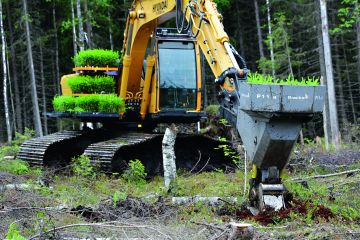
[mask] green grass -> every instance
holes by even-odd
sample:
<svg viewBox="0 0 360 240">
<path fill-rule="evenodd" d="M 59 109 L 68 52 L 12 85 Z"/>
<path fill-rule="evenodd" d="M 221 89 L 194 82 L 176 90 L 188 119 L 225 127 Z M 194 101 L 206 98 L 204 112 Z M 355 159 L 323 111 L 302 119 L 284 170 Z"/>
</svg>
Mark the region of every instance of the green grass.
<svg viewBox="0 0 360 240">
<path fill-rule="evenodd" d="M 276 79 L 269 75 L 264 75 L 256 72 L 254 73 L 249 73 L 247 82 L 251 84 L 271 84 L 288 85 L 309 86 L 318 86 L 319 84 L 319 78 L 313 77 L 301 78 L 301 80 L 295 79 L 293 76 L 289 75 L 288 78 L 284 79 Z"/>
<path fill-rule="evenodd" d="M 79 67 L 84 66 L 98 66 L 96 67 L 109 66 L 114 67 L 118 66 L 119 62 L 119 53 L 114 51 L 101 49 L 92 49 L 88 50 L 85 50 L 78 53 L 73 59 L 75 66 Z"/>
<path fill-rule="evenodd" d="M 28 164 L 28 163 L 25 162 L 20 160 L 0 160 L 0 171 L 3 171 L 18 175 L 26 174 L 30 172 L 30 168 Z"/>
<path fill-rule="evenodd" d="M 68 79 L 68 83 L 73 93 L 103 93 L 101 92 L 108 93 L 114 93 L 115 89 L 115 82 L 112 76 L 98 76 L 94 77 L 88 76 L 73 76 Z"/>
<path fill-rule="evenodd" d="M 105 94 L 99 94 L 101 95 L 93 94 L 95 95 L 81 96 L 77 97 L 69 96 L 56 96 L 53 101 L 53 107 L 56 112 L 99 112 L 118 113 L 124 111 L 125 106 L 124 101 L 117 96 L 113 94 L 109 95 Z"/>
<path fill-rule="evenodd" d="M 11 143 L 0 147 L 0 171 L 8 172 L 16 175 L 31 174 L 39 175 L 39 169 L 37 168 L 31 168 L 28 163 L 20 160 L 4 160 L 3 158 L 6 156 L 16 156 L 20 150 L 20 146 L 24 141 L 28 140 L 34 136 L 34 131 L 27 128 L 25 128 L 24 134 L 16 133 L 15 132 L 15 137 Z"/>
</svg>

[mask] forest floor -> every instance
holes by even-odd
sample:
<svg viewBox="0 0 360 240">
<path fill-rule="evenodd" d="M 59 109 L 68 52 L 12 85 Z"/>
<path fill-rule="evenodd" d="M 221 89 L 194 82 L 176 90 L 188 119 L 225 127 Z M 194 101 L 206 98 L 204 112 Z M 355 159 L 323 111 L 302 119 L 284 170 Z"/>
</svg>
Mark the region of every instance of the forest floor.
<svg viewBox="0 0 360 240">
<path fill-rule="evenodd" d="M 179 170 L 177 179 L 170 191 L 163 188 L 163 177 L 155 177 L 146 181 L 131 181 L 120 175 L 106 175 L 100 174 L 85 176 L 74 174 L 71 166 L 60 170 L 30 168 L 22 162 L 1 157 L 0 164 L 0 239 L 8 238 L 13 239 L 91 239 L 99 238 L 118 239 L 227 239 L 230 232 L 229 222 L 250 223 L 254 227 L 254 239 L 360 239 L 360 172 L 355 170 L 360 168 L 360 151 L 357 146 L 348 147 L 336 153 L 326 153 L 319 147 L 314 144 L 309 144 L 303 148 L 296 148 L 288 166 L 288 174 L 284 181 L 293 198 L 285 210 L 277 212 L 270 211 L 253 216 L 248 209 L 244 189 L 244 171 L 240 169 L 226 173 L 221 171 L 194 173 Z M 183 196 L 215 196 L 223 199 L 214 204 L 209 204 L 202 202 L 190 202 L 175 206 L 172 202 L 173 197 Z M 321 175 L 345 172 L 344 174 L 332 176 Z M 315 178 L 319 174 L 323 177 Z"/>
</svg>

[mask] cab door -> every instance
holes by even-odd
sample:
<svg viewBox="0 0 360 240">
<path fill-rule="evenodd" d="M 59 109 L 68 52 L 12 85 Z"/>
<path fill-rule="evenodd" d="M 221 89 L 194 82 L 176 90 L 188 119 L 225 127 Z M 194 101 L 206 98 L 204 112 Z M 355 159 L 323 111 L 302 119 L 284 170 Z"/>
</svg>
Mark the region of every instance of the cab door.
<svg viewBox="0 0 360 240">
<path fill-rule="evenodd" d="M 170 111 L 179 110 L 192 111 L 196 109 L 197 95 L 197 68 L 195 46 L 194 41 L 170 41 L 158 40 L 158 55 L 159 99 L 159 103 L 160 111 Z"/>
</svg>

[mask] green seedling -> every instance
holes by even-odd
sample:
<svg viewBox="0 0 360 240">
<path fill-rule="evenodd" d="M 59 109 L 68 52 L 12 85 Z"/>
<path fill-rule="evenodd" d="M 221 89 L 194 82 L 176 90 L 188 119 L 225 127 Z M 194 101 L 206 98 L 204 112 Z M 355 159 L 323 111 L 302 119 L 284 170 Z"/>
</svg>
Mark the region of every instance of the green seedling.
<svg viewBox="0 0 360 240">
<path fill-rule="evenodd" d="M 76 67 L 87 66 L 99 67 L 106 66 L 111 66 L 113 67 L 118 66 L 119 62 L 119 53 L 111 50 L 97 49 L 90 49 L 88 50 L 80 51 L 73 59 L 74 62 Z"/>
<path fill-rule="evenodd" d="M 272 76 L 260 74 L 256 72 L 254 73 L 249 73 L 248 76 L 248 81 L 246 81 L 250 84 L 271 84 L 288 85 L 309 86 L 318 86 L 319 84 L 319 78 L 313 77 L 301 78 L 301 80 L 295 79 L 294 76 L 290 75 L 285 79 L 274 79 Z"/>
<path fill-rule="evenodd" d="M 98 112 L 117 113 L 125 111 L 125 104 L 123 100 L 114 94 L 94 94 L 92 95 L 75 97 L 71 96 L 56 96 L 53 101 L 53 107 L 56 112 Z"/>
<path fill-rule="evenodd" d="M 73 76 L 68 79 L 68 83 L 73 93 L 114 93 L 115 89 L 115 82 L 113 78 L 114 77 L 106 76 L 98 76 L 94 77 L 90 76 Z"/>
</svg>

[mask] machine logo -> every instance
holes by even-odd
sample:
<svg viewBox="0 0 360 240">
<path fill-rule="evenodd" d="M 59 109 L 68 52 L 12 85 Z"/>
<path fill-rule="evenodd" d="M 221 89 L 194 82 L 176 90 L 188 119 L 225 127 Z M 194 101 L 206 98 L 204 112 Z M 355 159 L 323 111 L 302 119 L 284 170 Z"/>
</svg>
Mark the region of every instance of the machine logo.
<svg viewBox="0 0 360 240">
<path fill-rule="evenodd" d="M 153 12 L 159 14 L 163 13 L 166 8 L 168 8 L 168 0 L 164 0 L 160 2 L 153 5 Z"/>
</svg>

